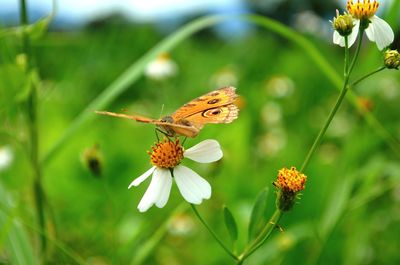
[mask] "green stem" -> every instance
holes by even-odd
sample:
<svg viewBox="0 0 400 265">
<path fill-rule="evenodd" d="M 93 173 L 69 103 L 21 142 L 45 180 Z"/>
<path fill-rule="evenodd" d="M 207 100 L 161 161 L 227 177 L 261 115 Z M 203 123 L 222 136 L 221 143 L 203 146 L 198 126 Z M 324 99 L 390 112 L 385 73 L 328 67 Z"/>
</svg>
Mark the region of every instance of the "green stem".
<svg viewBox="0 0 400 265">
<path fill-rule="evenodd" d="M 364 32 L 364 28 L 362 24 L 363 23 L 360 23 L 359 30 L 357 38 L 358 40 L 357 47 L 355 53 L 355 54 L 349 68 L 347 68 L 349 72 L 345 73 L 345 77 L 347 74 L 347 78 L 349 77 L 355 65 L 355 63 L 359 55 L 360 50 L 362 42 L 363 32 Z M 347 45 L 347 49 L 348 51 L 348 47 Z M 347 39 L 347 37 L 344 38 Z M 345 68 L 346 70 L 346 65 Z M 347 54 L 348 56 L 348 53 Z"/>
<path fill-rule="evenodd" d="M 348 36 L 345 37 L 345 57 L 344 70 L 345 68 L 344 75 L 344 82 L 339 96 L 324 125 L 321 129 L 319 133 L 307 155 L 300 169 L 300 172 L 304 172 L 307 167 L 309 163 L 311 158 L 320 144 L 324 136 L 339 108 L 349 88 L 348 84 L 349 82 L 350 75 L 354 67 L 358 57 L 360 50 L 362 42 L 362 38 L 364 30 L 360 23 L 360 27 L 358 35 L 358 41 L 356 51 L 352 61 L 349 67 L 349 57 Z"/>
<path fill-rule="evenodd" d="M 345 49 L 344 66 L 344 71 L 343 75 L 345 78 L 348 74 L 349 68 L 349 62 L 348 64 L 349 56 L 348 39 L 347 35 L 345 38 L 344 36 L 345 42 Z"/>
<path fill-rule="evenodd" d="M 276 209 L 268 223 L 265 226 L 258 236 L 249 247 L 244 250 L 242 254 L 238 257 L 238 260 L 237 265 L 243 264 L 244 260 L 250 256 L 253 253 L 260 247 L 263 245 L 268 238 L 272 232 L 274 228 L 276 228 L 277 225 L 283 213 L 280 209 Z"/>
<path fill-rule="evenodd" d="M 311 158 L 315 152 L 320 143 L 328 128 L 332 120 L 335 115 L 345 96 L 348 90 L 347 87 L 348 80 L 347 82 L 345 82 L 337 100 L 326 121 L 324 125 L 320 131 L 312 146 L 307 155 L 300 169 L 300 172 L 304 172 L 307 167 L 309 163 Z"/>
<path fill-rule="evenodd" d="M 238 260 L 238 257 L 234 254 L 229 249 L 217 235 L 205 221 L 201 216 L 197 210 L 195 206 L 196 205 L 190 204 L 195 214 L 198 218 L 200 221 L 210 233 L 213 237 L 226 252 L 226 253 L 230 255 L 233 259 Z"/>
<path fill-rule="evenodd" d="M 363 76 L 357 80 L 350 84 L 350 87 L 354 87 L 355 86 L 362 81 L 367 78 L 387 68 L 384 66 L 381 67 Z"/>
<path fill-rule="evenodd" d="M 31 84 L 28 85 L 31 87 L 27 103 L 27 108 L 28 124 L 30 147 L 29 152 L 30 160 L 34 178 L 33 183 L 33 190 L 39 226 L 42 233 L 40 233 L 40 239 L 41 253 L 45 255 L 47 243 L 45 233 L 45 229 L 46 225 L 43 201 L 44 203 L 44 194 L 41 182 L 41 169 L 39 161 L 39 151 L 37 117 L 37 94 L 36 87 Z M 30 41 L 29 35 L 24 31 L 22 31 L 22 51 L 26 56 L 28 65 L 25 73 L 28 82 L 31 82 L 29 75 L 32 70 L 33 66 Z M 24 0 L 20 0 L 20 22 L 22 26 L 28 25 L 28 15 L 26 1 Z"/>
<path fill-rule="evenodd" d="M 324 125 L 321 129 L 311 148 L 308 153 L 300 169 L 300 172 L 304 172 L 309 163 L 311 158 L 315 152 L 320 143 L 328 128 L 340 105 L 347 92 L 347 86 L 349 78 L 348 71 L 349 60 L 348 45 L 348 39 L 349 38 L 345 37 L 345 60 L 344 67 L 345 71 L 344 75 L 345 77 L 343 87 L 336 102 L 327 119 Z"/>
</svg>

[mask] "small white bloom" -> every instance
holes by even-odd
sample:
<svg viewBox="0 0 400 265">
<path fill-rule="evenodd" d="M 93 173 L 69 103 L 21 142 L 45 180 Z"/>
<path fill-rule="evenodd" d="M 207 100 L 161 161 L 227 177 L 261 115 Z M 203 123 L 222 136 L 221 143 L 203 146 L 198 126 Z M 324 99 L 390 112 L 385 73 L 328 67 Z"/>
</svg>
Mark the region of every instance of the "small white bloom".
<svg viewBox="0 0 400 265">
<path fill-rule="evenodd" d="M 288 97 L 292 95 L 295 89 L 295 84 L 292 79 L 286 76 L 282 75 L 276 75 L 267 80 L 265 84 L 265 90 L 266 88 L 268 94 L 275 98 L 281 98 Z"/>
<path fill-rule="evenodd" d="M 351 33 L 348 37 L 348 43 L 350 48 L 353 45 L 358 35 L 360 26 L 360 22 L 364 23 L 368 23 L 365 32 L 369 40 L 376 43 L 379 50 L 384 49 L 392 43 L 394 39 L 394 33 L 390 26 L 387 22 L 375 15 L 378 8 L 379 4 L 378 2 L 374 1 L 373 2 L 364 0 L 363 2 L 359 1 L 353 3 L 353 0 L 348 0 L 347 4 L 347 8 L 348 12 L 352 15 L 356 22 L 354 27 Z M 334 31 L 333 38 L 334 43 L 344 47 L 344 37 L 340 35 L 337 31 Z"/>
<path fill-rule="evenodd" d="M 0 149 L 0 170 L 7 168 L 12 162 L 13 158 L 13 153 L 10 147 L 6 146 L 1 146 Z"/>
<path fill-rule="evenodd" d="M 215 73 L 211 79 L 211 83 L 212 87 L 217 87 L 236 86 L 238 83 L 238 75 L 236 69 L 232 66 L 227 66 Z"/>
<path fill-rule="evenodd" d="M 153 61 L 148 64 L 145 70 L 145 74 L 148 78 L 156 80 L 163 80 L 173 76 L 176 75 L 177 71 L 177 67 L 176 63 L 172 60 L 168 54 L 164 53 L 165 54 L 162 54 Z"/>
<path fill-rule="evenodd" d="M 203 200 L 211 198 L 211 187 L 209 183 L 195 172 L 187 167 L 180 165 L 181 160 L 185 157 L 200 163 L 208 163 L 217 161 L 222 158 L 223 154 L 219 144 L 216 140 L 205 140 L 185 151 L 180 144 L 178 139 L 174 142 L 167 140 L 157 143 L 155 147 L 152 147 L 153 151 L 150 155 L 153 166 L 147 171 L 136 179 L 132 181 L 128 188 L 133 186 L 137 186 L 152 175 L 152 178 L 149 186 L 141 200 L 138 206 L 139 212 L 145 212 L 154 204 L 160 208 L 164 207 L 168 200 L 173 180 L 174 179 L 180 192 L 186 201 L 193 204 L 200 204 Z"/>
</svg>

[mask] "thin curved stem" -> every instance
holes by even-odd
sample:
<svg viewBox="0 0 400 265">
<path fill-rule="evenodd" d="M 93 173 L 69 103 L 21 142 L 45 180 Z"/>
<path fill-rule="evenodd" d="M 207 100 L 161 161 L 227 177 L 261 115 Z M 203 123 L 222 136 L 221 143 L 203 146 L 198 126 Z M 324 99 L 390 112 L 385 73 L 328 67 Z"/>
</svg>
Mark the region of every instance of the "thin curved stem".
<svg viewBox="0 0 400 265">
<path fill-rule="evenodd" d="M 304 172 L 309 163 L 311 158 L 320 144 L 330 124 L 346 94 L 348 90 L 347 87 L 349 79 L 349 72 L 351 68 L 351 66 L 349 70 L 349 57 L 348 38 L 346 35 L 345 40 L 345 49 L 344 70 L 345 68 L 344 75 L 344 83 L 341 91 L 332 110 L 331 111 L 324 125 L 321 129 L 318 135 L 308 153 L 300 169 L 300 172 Z M 352 63 L 354 63 L 356 58 L 355 56 Z"/>
<path fill-rule="evenodd" d="M 276 228 L 277 224 L 279 221 L 283 213 L 280 209 L 276 209 L 268 223 L 265 226 L 261 232 L 258 236 L 249 247 L 244 250 L 242 254 L 238 257 L 238 260 L 237 265 L 243 264 L 244 260 L 250 256 L 253 253 L 260 247 L 263 245 L 270 235 L 274 228 Z"/>
<path fill-rule="evenodd" d="M 353 87 L 355 86 L 362 81 L 371 76 L 387 68 L 384 66 L 381 67 L 363 76 L 355 81 L 348 86 Z"/>
<path fill-rule="evenodd" d="M 357 38 L 358 38 L 357 47 L 353 58 L 349 68 L 347 68 L 349 72 L 345 73 L 345 77 L 347 74 L 347 78 L 349 77 L 355 65 L 357 59 L 359 55 L 360 50 L 362 42 L 363 32 L 364 34 L 364 28 L 362 25 L 362 23 L 360 23 L 359 30 Z M 346 38 L 347 40 L 347 37 Z M 348 51 L 348 48 L 347 49 Z M 346 67 L 345 68 L 346 70 Z"/>
<path fill-rule="evenodd" d="M 238 258 L 224 243 L 212 229 L 205 221 L 201 216 L 197 210 L 195 206 L 196 205 L 190 204 L 195 214 L 200 221 L 210 233 L 213 237 L 218 243 L 226 252 L 226 253 L 230 255 L 233 259 L 238 260 Z"/>
<path fill-rule="evenodd" d="M 344 98 L 348 90 L 347 87 L 347 82 L 345 82 L 343 88 L 340 93 L 339 97 L 337 98 L 336 102 L 327 119 L 324 125 L 321 129 L 311 148 L 308 153 L 300 169 L 300 172 L 304 172 L 306 169 L 309 163 L 311 158 L 320 144 L 322 139 L 326 132 L 328 128 Z"/>
<path fill-rule="evenodd" d="M 359 29 L 357 46 L 355 54 L 349 66 L 349 55 L 348 38 L 349 37 L 345 36 L 345 49 L 344 78 L 344 82 L 341 91 L 337 100 L 326 121 L 324 125 L 321 129 L 319 133 L 305 159 L 300 169 L 301 172 L 304 172 L 309 163 L 311 158 L 320 144 L 324 135 L 329 127 L 332 120 L 340 106 L 350 86 L 348 85 L 350 76 L 358 57 L 360 51 L 364 29 L 360 23 L 360 29 Z"/>
</svg>

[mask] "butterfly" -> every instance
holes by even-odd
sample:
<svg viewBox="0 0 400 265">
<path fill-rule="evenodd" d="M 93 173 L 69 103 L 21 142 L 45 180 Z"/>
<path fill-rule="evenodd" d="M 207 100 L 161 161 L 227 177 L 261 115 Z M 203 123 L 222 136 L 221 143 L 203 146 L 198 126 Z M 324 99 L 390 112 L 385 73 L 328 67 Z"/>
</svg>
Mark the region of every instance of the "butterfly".
<svg viewBox="0 0 400 265">
<path fill-rule="evenodd" d="M 153 119 L 141 116 L 133 116 L 124 114 L 105 111 L 96 111 L 97 114 L 107 115 L 117 117 L 130 119 L 139 122 L 155 124 L 166 135 L 170 137 L 180 135 L 192 138 L 196 137 L 205 124 L 210 123 L 230 123 L 238 117 L 239 109 L 234 103 L 237 96 L 235 87 L 224 87 L 201 96 L 185 104 L 172 114 L 159 119 Z"/>
</svg>

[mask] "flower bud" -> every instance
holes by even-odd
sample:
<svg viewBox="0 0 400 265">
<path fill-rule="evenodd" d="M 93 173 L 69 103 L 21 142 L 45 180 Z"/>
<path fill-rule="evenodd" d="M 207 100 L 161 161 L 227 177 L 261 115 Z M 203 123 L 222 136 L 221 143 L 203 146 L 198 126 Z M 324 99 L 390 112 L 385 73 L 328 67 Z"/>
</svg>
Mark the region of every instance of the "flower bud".
<svg viewBox="0 0 400 265">
<path fill-rule="evenodd" d="M 396 50 L 387 50 L 384 55 L 384 62 L 385 66 L 389 69 L 397 69 L 398 71 L 398 67 L 400 66 L 400 55 L 398 51 Z"/>
<path fill-rule="evenodd" d="M 296 169 L 294 166 L 289 169 L 285 168 L 279 169 L 277 180 L 272 184 L 278 189 L 277 194 L 276 204 L 278 208 L 282 211 L 289 211 L 293 206 L 297 198 L 299 192 L 305 188 L 305 184 L 307 177 Z"/>
<path fill-rule="evenodd" d="M 346 13 L 342 14 L 344 15 L 339 15 L 339 11 L 337 9 L 336 11 L 336 17 L 333 18 L 332 25 L 335 30 L 342 36 L 346 36 L 350 35 L 354 26 L 354 22 L 353 18 L 350 14 Z"/>
<path fill-rule="evenodd" d="M 21 70 L 26 71 L 27 67 L 27 55 L 23 53 L 16 55 L 16 64 Z"/>
<path fill-rule="evenodd" d="M 82 156 L 82 161 L 84 165 L 93 175 L 97 177 L 101 177 L 103 165 L 103 156 L 101 151 L 99 145 L 96 144 L 91 147 L 86 148 L 83 153 Z"/>
</svg>

